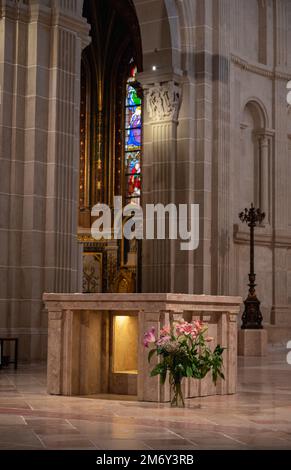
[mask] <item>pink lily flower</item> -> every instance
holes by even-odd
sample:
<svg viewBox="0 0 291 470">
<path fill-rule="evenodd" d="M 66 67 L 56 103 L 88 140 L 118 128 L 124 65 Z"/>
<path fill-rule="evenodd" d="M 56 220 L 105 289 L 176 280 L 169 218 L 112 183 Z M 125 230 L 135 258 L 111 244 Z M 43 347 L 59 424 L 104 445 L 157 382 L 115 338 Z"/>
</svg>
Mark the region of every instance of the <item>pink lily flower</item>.
<svg viewBox="0 0 291 470">
<path fill-rule="evenodd" d="M 171 341 L 171 337 L 168 335 L 164 336 L 162 336 L 157 342 L 157 346 L 162 346 L 168 342 Z"/>
<path fill-rule="evenodd" d="M 153 326 L 151 329 L 147 331 L 144 335 L 143 343 L 146 348 L 148 348 L 150 343 L 154 343 L 156 341 L 155 334 L 155 329 Z"/>
<path fill-rule="evenodd" d="M 165 326 L 161 329 L 160 334 L 161 337 L 168 336 L 170 333 L 170 325 L 167 325 Z"/>
<path fill-rule="evenodd" d="M 195 320 L 194 319 L 193 324 L 198 332 L 200 332 L 203 328 L 203 323 L 199 320 Z"/>
<path fill-rule="evenodd" d="M 187 322 L 183 322 L 185 323 L 178 323 L 176 326 L 176 331 L 178 335 L 178 336 L 183 335 L 192 335 L 195 331 L 196 333 L 195 327 L 191 324 Z"/>
</svg>

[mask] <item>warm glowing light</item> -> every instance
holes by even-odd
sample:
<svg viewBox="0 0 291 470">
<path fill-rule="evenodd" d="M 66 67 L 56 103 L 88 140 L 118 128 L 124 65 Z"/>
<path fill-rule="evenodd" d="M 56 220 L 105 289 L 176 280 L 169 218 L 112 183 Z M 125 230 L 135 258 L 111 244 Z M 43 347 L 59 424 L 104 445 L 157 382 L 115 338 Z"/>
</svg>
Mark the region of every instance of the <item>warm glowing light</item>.
<svg viewBox="0 0 291 470">
<path fill-rule="evenodd" d="M 138 335 L 138 319 L 136 315 L 118 315 L 114 317 L 113 346 L 113 373 L 137 374 L 137 357 Z"/>
<path fill-rule="evenodd" d="M 124 325 L 124 323 L 128 322 L 130 317 L 128 316 L 115 316 L 115 320 L 116 324 L 117 327 L 123 325 Z"/>
<path fill-rule="evenodd" d="M 157 70 L 157 66 L 155 65 L 153 65 L 152 68 L 153 71 L 156 71 Z"/>
</svg>

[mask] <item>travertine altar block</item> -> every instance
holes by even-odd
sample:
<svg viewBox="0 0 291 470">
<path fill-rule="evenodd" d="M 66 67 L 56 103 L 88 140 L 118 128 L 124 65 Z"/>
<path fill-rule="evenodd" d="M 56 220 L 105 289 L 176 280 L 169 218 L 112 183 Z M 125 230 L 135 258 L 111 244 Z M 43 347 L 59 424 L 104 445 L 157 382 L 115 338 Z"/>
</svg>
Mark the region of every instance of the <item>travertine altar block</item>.
<svg viewBox="0 0 291 470">
<path fill-rule="evenodd" d="M 209 334 L 214 337 L 213 348 L 218 344 L 226 348 L 224 352 L 224 368 L 225 380 L 219 380 L 215 387 L 212 382 L 210 376 L 201 381 L 190 379 L 184 380 L 184 389 L 185 397 L 193 397 L 218 394 L 231 394 L 236 392 L 237 358 L 237 316 L 241 302 L 241 297 L 230 297 L 178 294 L 44 294 L 44 299 L 48 311 L 49 327 L 48 356 L 48 392 L 52 394 L 67 395 L 83 395 L 103 393 L 115 393 L 136 394 L 139 400 L 163 402 L 170 400 L 169 385 L 162 386 L 159 377 L 150 377 L 149 373 L 154 363 L 149 366 L 147 358 L 148 352 L 142 344 L 143 334 L 151 327 L 155 327 L 157 334 L 163 326 L 171 321 L 183 318 L 188 321 L 199 319 L 208 324 Z M 131 335 L 128 342 L 124 338 L 113 347 L 110 338 L 114 338 L 114 317 L 128 320 L 131 326 Z M 126 354 L 122 358 L 122 347 L 123 343 L 128 355 L 137 353 L 137 359 L 128 361 L 129 369 L 137 365 L 136 370 L 126 370 Z M 136 347 L 133 345 L 132 331 L 137 331 Z M 137 330 L 133 326 L 136 321 L 130 320 L 131 315 L 137 317 Z M 113 357 L 115 351 L 119 351 L 119 360 Z M 126 330 L 121 324 L 122 336 Z"/>
<path fill-rule="evenodd" d="M 245 329 L 239 330 L 238 337 L 238 355 L 245 356 L 265 356 L 267 352 L 267 331 L 264 329 Z"/>
</svg>

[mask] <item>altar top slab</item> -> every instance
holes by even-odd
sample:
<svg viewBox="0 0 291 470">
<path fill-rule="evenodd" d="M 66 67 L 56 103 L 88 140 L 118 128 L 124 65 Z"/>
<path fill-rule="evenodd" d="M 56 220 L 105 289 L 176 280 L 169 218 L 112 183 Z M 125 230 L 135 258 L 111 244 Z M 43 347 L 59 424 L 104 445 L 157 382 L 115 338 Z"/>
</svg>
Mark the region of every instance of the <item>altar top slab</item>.
<svg viewBox="0 0 291 470">
<path fill-rule="evenodd" d="M 44 293 L 43 299 L 50 312 L 66 309 L 80 310 L 121 310 L 144 311 L 159 311 L 163 310 L 182 311 L 188 310 L 211 311 L 224 311 L 235 314 L 239 313 L 242 298 L 237 296 L 223 296 L 201 295 L 183 294 L 161 293 L 108 293 L 88 294 L 76 293 L 72 294 L 54 293 Z"/>
</svg>

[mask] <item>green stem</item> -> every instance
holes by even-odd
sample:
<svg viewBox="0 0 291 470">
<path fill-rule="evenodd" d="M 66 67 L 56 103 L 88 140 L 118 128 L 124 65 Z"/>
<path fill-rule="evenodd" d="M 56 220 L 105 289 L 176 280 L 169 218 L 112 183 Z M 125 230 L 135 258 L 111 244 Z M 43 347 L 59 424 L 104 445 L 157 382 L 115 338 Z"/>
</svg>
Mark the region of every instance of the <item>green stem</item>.
<svg viewBox="0 0 291 470">
<path fill-rule="evenodd" d="M 176 407 L 180 406 L 185 407 L 185 404 L 181 386 L 181 380 L 177 379 L 171 378 L 170 383 L 172 387 L 173 391 L 173 396 L 171 402 L 171 406 L 176 406 Z M 181 406 L 180 404 L 181 402 Z"/>
</svg>

